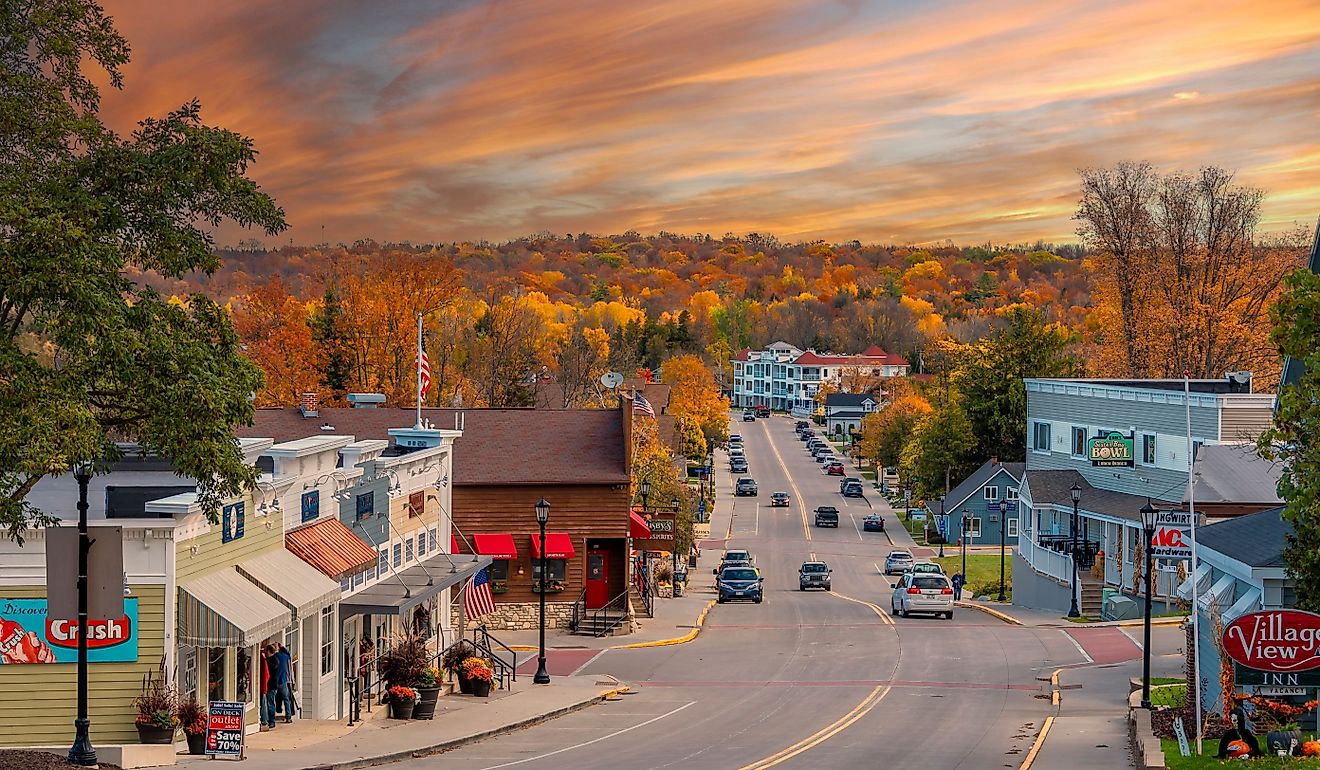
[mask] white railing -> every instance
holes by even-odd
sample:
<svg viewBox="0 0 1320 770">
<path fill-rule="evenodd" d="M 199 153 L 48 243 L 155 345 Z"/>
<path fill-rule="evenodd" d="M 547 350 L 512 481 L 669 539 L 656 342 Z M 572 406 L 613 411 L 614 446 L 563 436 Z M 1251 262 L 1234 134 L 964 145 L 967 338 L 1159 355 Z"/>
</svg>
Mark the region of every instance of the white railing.
<svg viewBox="0 0 1320 770">
<path fill-rule="evenodd" d="M 1071 583 L 1072 577 L 1072 557 L 1068 554 L 1062 553 L 1040 546 L 1029 537 L 1021 537 L 1019 541 L 1019 550 L 1026 561 L 1037 571 L 1066 585 Z"/>
</svg>

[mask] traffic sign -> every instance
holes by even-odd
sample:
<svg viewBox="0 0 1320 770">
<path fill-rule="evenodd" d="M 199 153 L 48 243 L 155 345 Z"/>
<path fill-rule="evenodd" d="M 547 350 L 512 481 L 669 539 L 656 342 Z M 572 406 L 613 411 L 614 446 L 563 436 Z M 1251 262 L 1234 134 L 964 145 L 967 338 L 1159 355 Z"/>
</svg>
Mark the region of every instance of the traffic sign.
<svg viewBox="0 0 1320 770">
<path fill-rule="evenodd" d="M 938 521 L 938 531 L 941 536 L 944 536 L 947 519 L 947 516 L 941 516 Z"/>
</svg>

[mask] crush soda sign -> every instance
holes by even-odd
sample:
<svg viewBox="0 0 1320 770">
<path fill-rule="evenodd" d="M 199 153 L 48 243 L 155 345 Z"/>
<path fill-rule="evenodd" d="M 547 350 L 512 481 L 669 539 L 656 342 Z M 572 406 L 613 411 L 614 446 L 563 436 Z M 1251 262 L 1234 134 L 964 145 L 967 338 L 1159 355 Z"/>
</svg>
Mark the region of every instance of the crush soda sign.
<svg viewBox="0 0 1320 770">
<path fill-rule="evenodd" d="M 1225 629 L 1222 636 L 1223 648 L 1230 658 L 1245 668 L 1268 672 L 1291 673 L 1306 671 L 1320 667 L 1320 615 L 1296 610 L 1274 610 L 1248 614 L 1234 620 Z"/>
<path fill-rule="evenodd" d="M 0 664 L 77 663 L 78 627 L 76 620 L 48 617 L 46 599 L 18 599 L 0 598 Z M 138 598 L 125 598 L 124 615 L 113 619 L 89 619 L 87 641 L 89 662 L 135 662 L 138 657 Z"/>
</svg>

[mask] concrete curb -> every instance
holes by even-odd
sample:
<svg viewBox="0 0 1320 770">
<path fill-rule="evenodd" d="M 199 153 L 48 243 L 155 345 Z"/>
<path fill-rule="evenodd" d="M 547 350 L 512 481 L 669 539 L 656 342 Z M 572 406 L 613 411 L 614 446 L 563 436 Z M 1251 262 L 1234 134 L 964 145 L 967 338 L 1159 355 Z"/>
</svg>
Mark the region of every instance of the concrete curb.
<svg viewBox="0 0 1320 770">
<path fill-rule="evenodd" d="M 309 767 L 303 770 L 355 770 L 438 754 L 489 738 L 536 725 L 580 710 L 615 697 L 630 690 L 623 686 L 600 692 L 588 698 L 558 709 L 477 733 L 441 742 L 420 748 L 393 752 L 386 754 Z"/>
<path fill-rule="evenodd" d="M 699 615 L 695 623 L 695 627 L 683 636 L 667 639 L 612 646 L 607 648 L 611 650 L 624 649 L 636 649 L 677 645 L 689 642 L 697 637 L 711 608 L 716 604 L 715 600 L 710 600 Z"/>
<path fill-rule="evenodd" d="M 1010 615 L 995 609 L 978 603 L 958 601 L 955 606 L 966 608 L 975 609 L 993 616 L 1011 625 L 1023 626 L 1024 624 L 1019 620 Z"/>
</svg>

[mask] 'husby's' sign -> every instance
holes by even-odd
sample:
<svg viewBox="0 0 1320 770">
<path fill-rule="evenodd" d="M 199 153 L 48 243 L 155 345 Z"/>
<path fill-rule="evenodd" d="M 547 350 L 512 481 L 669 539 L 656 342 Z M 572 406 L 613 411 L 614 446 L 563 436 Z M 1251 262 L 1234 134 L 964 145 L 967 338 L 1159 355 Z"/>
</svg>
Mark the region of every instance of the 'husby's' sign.
<svg viewBox="0 0 1320 770">
<path fill-rule="evenodd" d="M 1261 671 L 1278 672 L 1300 672 L 1320 667 L 1320 615 L 1296 610 L 1271 610 L 1244 615 L 1231 622 L 1224 630 L 1222 638 L 1223 648 L 1230 658 L 1244 667 Z"/>
</svg>

